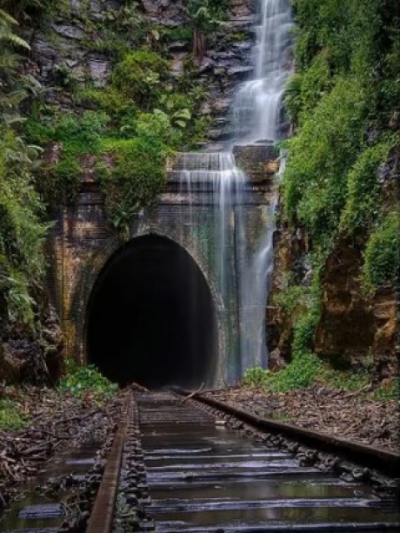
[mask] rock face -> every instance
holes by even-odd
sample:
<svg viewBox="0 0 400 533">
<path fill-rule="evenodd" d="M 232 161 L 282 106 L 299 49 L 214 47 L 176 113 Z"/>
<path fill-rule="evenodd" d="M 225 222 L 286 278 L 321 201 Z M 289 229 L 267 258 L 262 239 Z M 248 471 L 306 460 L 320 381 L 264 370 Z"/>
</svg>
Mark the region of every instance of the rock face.
<svg viewBox="0 0 400 533">
<path fill-rule="evenodd" d="M 326 262 L 325 271 L 323 278 L 323 297 L 321 318 L 315 334 L 315 352 L 323 357 L 328 357 L 330 362 L 341 367 L 361 368 L 367 366 L 371 366 L 379 379 L 395 375 L 397 368 L 395 350 L 397 327 L 397 310 L 395 294 L 393 289 L 379 289 L 372 299 L 364 298 L 360 281 L 362 258 L 356 248 L 342 242 L 338 244 Z"/>
<path fill-rule="evenodd" d="M 113 68 L 112 52 L 105 50 L 112 45 L 106 43 L 106 35 L 103 30 L 121 7 L 119 3 L 105 0 L 93 0 L 88 3 L 81 0 L 74 0 L 69 11 L 59 17 L 48 27 L 42 29 L 34 34 L 32 45 L 32 58 L 30 69 L 39 82 L 48 88 L 47 99 L 58 104 L 64 111 L 75 107 L 72 101 L 65 101 L 58 88 L 70 85 L 84 86 L 89 83 L 98 88 L 106 87 Z M 207 44 L 206 52 L 200 64 L 196 65 L 194 73 L 198 85 L 205 93 L 203 112 L 210 120 L 209 137 L 209 148 L 217 148 L 219 143 L 228 139 L 232 133 L 230 128 L 229 109 L 232 104 L 237 83 L 249 77 L 253 69 L 250 54 L 254 38 L 252 31 L 254 20 L 255 3 L 251 0 L 230 0 L 227 18 L 213 33 Z M 182 28 L 189 29 L 189 22 L 185 3 L 181 0 L 141 0 L 138 8 L 150 28 L 157 28 L 157 32 L 170 31 Z M 178 39 L 167 44 L 172 76 L 178 80 L 185 75 L 185 64 L 191 59 L 192 47 L 189 40 Z M 135 49 L 134 40 L 130 45 Z"/>
<path fill-rule="evenodd" d="M 380 288 L 373 297 L 364 294 L 360 284 L 362 257 L 360 252 L 354 244 L 340 241 L 326 261 L 322 277 L 322 288 L 323 292 L 320 318 L 315 331 L 314 342 L 314 352 L 338 369 L 368 369 L 377 381 L 396 376 L 398 372 L 398 362 L 396 354 L 396 346 L 398 331 L 397 301 L 394 288 Z M 274 302 L 274 297 L 281 292 L 283 283 L 282 274 L 290 270 L 298 286 L 306 287 L 313 275 L 304 260 L 308 246 L 300 231 L 293 233 L 282 227 L 276 238 L 275 268 L 272 293 L 270 297 L 266 315 L 269 349 L 277 356 L 282 357 L 288 362 L 291 357 L 291 346 L 296 315 L 287 315 Z M 296 311 L 301 315 L 301 309 Z"/>
<path fill-rule="evenodd" d="M 315 352 L 323 357 L 328 357 L 331 362 L 339 367 L 355 367 L 361 364 L 363 359 L 372 347 L 374 336 L 374 322 L 373 309 L 362 297 L 361 287 L 359 283 L 361 259 L 359 252 L 354 248 L 342 244 L 335 249 L 326 262 L 322 284 L 323 288 L 322 310 L 321 317 L 315 336 Z"/>
<path fill-rule="evenodd" d="M 16 326 L 9 326 L 3 334 L 3 339 L 0 339 L 0 381 L 6 384 L 11 384 L 21 382 L 35 384 L 45 384 L 52 385 L 60 378 L 62 370 L 63 336 L 57 315 L 53 307 L 49 305 L 43 309 L 44 315 L 42 319 L 43 328 L 39 337 Z"/>
</svg>

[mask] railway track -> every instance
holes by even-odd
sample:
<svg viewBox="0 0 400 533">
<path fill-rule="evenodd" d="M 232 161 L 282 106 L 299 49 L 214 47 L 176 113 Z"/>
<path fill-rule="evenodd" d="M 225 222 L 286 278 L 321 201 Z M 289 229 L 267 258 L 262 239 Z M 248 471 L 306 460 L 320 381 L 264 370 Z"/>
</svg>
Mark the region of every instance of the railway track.
<svg viewBox="0 0 400 533">
<path fill-rule="evenodd" d="M 349 474 L 346 481 L 330 468 L 317 469 L 314 449 L 306 450 L 292 439 L 292 445 L 281 446 L 285 439 L 275 432 L 272 436 L 246 424 L 238 413 L 230 413 L 224 406 L 206 405 L 171 392 L 153 393 L 140 393 L 130 396 L 122 413 L 89 520 L 76 523 L 70 528 L 50 522 L 46 525 L 46 516 L 29 528 L 29 521 L 19 533 L 50 533 L 63 530 L 78 533 L 126 533 L 136 531 L 153 531 L 165 533 L 234 533 L 299 531 L 304 532 L 380 532 L 400 530 L 399 509 L 393 491 L 378 495 L 372 486 L 351 476 L 351 472 L 362 472 L 362 478 L 374 479 L 372 475 L 364 476 L 370 470 L 344 462 L 337 471 Z M 381 467 L 385 467 L 385 457 L 380 456 Z M 389 463 L 395 459 L 387 457 Z"/>
</svg>

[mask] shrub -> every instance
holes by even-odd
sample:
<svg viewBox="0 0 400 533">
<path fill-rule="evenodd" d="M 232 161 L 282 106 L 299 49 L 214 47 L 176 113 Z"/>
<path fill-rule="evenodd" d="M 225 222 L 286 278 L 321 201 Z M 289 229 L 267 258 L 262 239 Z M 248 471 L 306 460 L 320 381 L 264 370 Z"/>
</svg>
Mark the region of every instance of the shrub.
<svg viewBox="0 0 400 533">
<path fill-rule="evenodd" d="M 145 111 L 151 111 L 154 106 L 157 102 L 161 89 L 161 84 L 167 80 L 169 75 L 169 67 L 168 62 L 163 59 L 157 54 L 153 52 L 143 50 L 139 50 L 127 55 L 123 61 L 116 67 L 113 77 L 113 85 L 127 97 L 131 98 Z"/>
<path fill-rule="evenodd" d="M 73 395 L 81 399 L 85 395 L 89 394 L 97 400 L 102 400 L 110 397 L 115 393 L 119 386 L 111 382 L 100 373 L 97 368 L 93 365 L 78 367 L 70 363 L 67 367 L 67 374 L 60 384 L 61 389 L 67 390 Z"/>
<path fill-rule="evenodd" d="M 269 381 L 270 388 L 276 391 L 281 392 L 309 387 L 316 381 L 322 370 L 322 364 L 318 357 L 310 352 L 306 352 L 293 358 L 289 365 L 277 373 L 272 375 Z"/>
<path fill-rule="evenodd" d="M 293 315 L 297 311 L 306 307 L 309 299 L 309 290 L 305 287 L 298 285 L 292 285 L 287 287 L 274 297 L 273 301 L 274 305 L 278 305 L 286 317 Z"/>
<path fill-rule="evenodd" d="M 363 276 L 363 281 L 364 287 L 368 290 L 373 290 L 380 286 L 391 285 L 398 283 L 399 279 L 400 263 L 400 216 L 398 211 L 387 214 L 379 225 L 371 235 L 367 243 L 364 255 Z"/>
<path fill-rule="evenodd" d="M 264 369 L 260 367 L 253 367 L 246 370 L 243 377 L 243 384 L 247 386 L 251 386 L 258 387 L 265 385 L 267 383 L 269 375 L 269 371 Z"/>
<path fill-rule="evenodd" d="M 363 133 L 362 128 L 367 103 L 363 95 L 363 90 L 355 80 L 338 79 L 332 91 L 323 98 L 303 125 L 298 135 L 288 142 L 290 153 L 286 170 L 283 180 L 284 203 L 286 212 L 292 221 L 298 220 L 308 229 L 315 245 L 328 248 L 337 231 L 342 210 L 345 204 L 347 179 L 347 172 L 354 164 L 361 146 Z"/>
<path fill-rule="evenodd" d="M 380 208 L 379 197 L 380 188 L 378 178 L 380 165 L 386 161 L 390 150 L 396 141 L 393 139 L 365 149 L 358 158 L 348 175 L 347 186 L 348 190 L 346 204 L 342 213 L 340 225 L 342 231 L 346 230 L 352 233 L 361 229 L 364 231 L 372 226 L 378 216 Z"/>
<path fill-rule="evenodd" d="M 292 353 L 294 357 L 303 355 L 313 349 L 313 342 L 315 330 L 319 320 L 319 312 L 315 309 L 309 309 L 306 314 L 300 317 L 294 327 L 294 336 L 292 344 Z"/>
<path fill-rule="evenodd" d="M 53 140 L 60 141 L 65 145 L 68 150 L 77 153 L 97 153 L 100 147 L 101 137 L 105 134 L 107 125 L 111 118 L 104 112 L 100 111 L 86 111 L 81 117 L 73 112 L 60 117 L 57 121 L 54 127 L 54 131 Z"/>
<path fill-rule="evenodd" d="M 101 186 L 106 195 L 106 207 L 109 219 L 114 227 L 119 228 L 126 227 L 134 213 L 138 213 L 139 208 L 151 206 L 162 189 L 166 176 L 165 166 L 166 148 L 160 141 L 150 136 L 137 137 L 130 140 L 120 140 L 106 143 L 105 150 L 110 152 L 114 158 L 114 164 L 110 172 L 104 173 L 101 182 Z"/>
</svg>

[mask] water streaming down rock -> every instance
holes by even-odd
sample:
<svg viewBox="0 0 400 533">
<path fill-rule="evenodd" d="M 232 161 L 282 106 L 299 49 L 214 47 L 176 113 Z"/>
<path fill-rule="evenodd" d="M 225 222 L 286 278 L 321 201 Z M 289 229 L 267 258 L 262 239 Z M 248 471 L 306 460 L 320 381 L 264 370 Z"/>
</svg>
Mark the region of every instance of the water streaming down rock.
<svg viewBox="0 0 400 533">
<path fill-rule="evenodd" d="M 206 223 L 208 206 L 211 202 L 213 215 L 212 225 L 214 229 L 213 235 L 208 235 L 209 243 L 209 253 L 213 255 L 214 270 L 217 274 L 217 281 L 222 297 L 229 298 L 229 292 L 232 288 L 228 278 L 229 270 L 229 256 L 235 252 L 237 244 L 232 237 L 238 229 L 242 228 L 241 206 L 244 202 L 246 176 L 236 165 L 232 152 L 210 153 L 194 153 L 181 153 L 174 164 L 180 169 L 179 178 L 181 192 L 189 197 L 190 218 L 192 227 L 198 227 Z M 205 208 L 194 212 L 192 194 L 197 193 L 197 202 Z M 197 221 L 193 220 L 194 216 L 199 217 Z"/>
<path fill-rule="evenodd" d="M 259 19 L 261 24 L 256 26 L 256 43 L 253 49 L 254 78 L 243 83 L 238 89 L 232 111 L 235 144 L 244 144 L 276 141 L 280 136 L 279 130 L 281 103 L 285 84 L 292 70 L 292 62 L 290 58 L 291 42 L 292 16 L 289 0 L 259 0 Z M 240 343 L 242 370 L 255 365 L 268 366 L 265 325 L 265 307 L 270 288 L 270 283 L 273 266 L 273 236 L 275 228 L 274 218 L 278 197 L 274 188 L 265 222 L 265 230 L 255 251 L 244 248 L 244 266 L 240 273 Z M 283 174 L 285 160 L 282 154 L 278 178 Z"/>
<path fill-rule="evenodd" d="M 274 217 L 277 201 L 277 193 L 273 193 L 268 206 L 263 206 L 258 222 L 262 227 L 254 244 L 254 228 L 250 227 L 254 209 L 247 201 L 247 178 L 237 167 L 232 152 L 217 153 L 188 153 L 178 155 L 175 166 L 179 171 L 180 188 L 189 198 L 191 226 L 203 228 L 208 257 L 217 273 L 217 285 L 226 310 L 228 336 L 231 331 L 236 329 L 240 340 L 237 347 L 227 343 L 226 350 L 239 355 L 227 354 L 227 376 L 229 380 L 239 378 L 247 368 L 256 365 L 267 366 L 265 330 L 265 309 L 273 263 L 273 245 Z M 279 120 L 284 84 L 290 73 L 291 65 L 288 53 L 291 45 L 290 32 L 292 25 L 291 12 L 289 0 L 260 0 L 259 19 L 262 23 L 256 27 L 257 40 L 253 52 L 255 78 L 239 86 L 232 110 L 234 133 L 233 145 L 276 141 L 279 137 Z M 213 206 L 211 221 L 205 210 L 211 202 Z M 193 217 L 198 217 L 197 223 L 193 223 Z"/>
<path fill-rule="evenodd" d="M 292 62 L 290 54 L 291 46 L 291 32 L 293 25 L 289 0 L 260 0 L 260 20 L 261 24 L 256 26 L 256 43 L 253 49 L 254 78 L 241 84 L 237 92 L 232 111 L 235 142 L 246 143 L 264 140 L 277 140 L 280 117 L 281 102 L 284 90 L 285 83 L 292 69 Z"/>
</svg>

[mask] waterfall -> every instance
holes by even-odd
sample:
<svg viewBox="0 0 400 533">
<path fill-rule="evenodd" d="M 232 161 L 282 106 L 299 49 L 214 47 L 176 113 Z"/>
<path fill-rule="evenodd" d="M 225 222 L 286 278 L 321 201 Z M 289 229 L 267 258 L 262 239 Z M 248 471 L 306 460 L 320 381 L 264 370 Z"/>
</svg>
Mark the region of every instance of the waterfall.
<svg viewBox="0 0 400 533">
<path fill-rule="evenodd" d="M 285 83 L 291 71 L 292 65 L 289 53 L 291 48 L 291 30 L 293 25 L 289 0 L 260 0 L 260 11 L 259 15 L 261 24 L 255 27 L 257 37 L 252 56 L 255 74 L 254 78 L 242 84 L 237 92 L 233 107 L 233 121 L 235 142 L 246 143 L 264 140 L 275 141 L 277 137 L 281 100 L 283 95 Z"/>
<path fill-rule="evenodd" d="M 249 184 L 243 172 L 238 169 L 232 152 L 199 153 L 178 154 L 174 168 L 180 191 L 189 197 L 189 226 L 203 232 L 199 239 L 204 245 L 204 250 L 212 269 L 217 275 L 217 287 L 226 308 L 228 334 L 238 328 L 239 346 L 235 348 L 228 343 L 227 350 L 240 352 L 234 361 L 228 361 L 228 380 L 237 379 L 249 366 L 260 365 L 266 367 L 267 361 L 265 330 L 265 310 L 273 264 L 273 245 L 274 217 L 278 193 L 272 193 L 268 207 L 260 224 L 264 228 L 258 243 L 251 243 L 251 230 L 249 222 L 254 207 L 248 203 L 247 191 Z M 233 128 L 235 133 L 232 145 L 242 145 L 272 143 L 278 139 L 281 102 L 285 83 L 290 73 L 291 63 L 288 54 L 291 42 L 290 33 L 292 26 L 290 0 L 260 0 L 258 18 L 259 24 L 256 28 L 256 42 L 253 49 L 254 78 L 241 84 L 238 88 L 232 111 Z"/>
<path fill-rule="evenodd" d="M 175 171 L 179 172 L 178 180 L 181 193 L 187 195 L 189 199 L 189 219 L 191 227 L 204 226 L 210 216 L 209 204 L 212 205 L 212 218 L 210 222 L 214 229 L 206 235 L 209 242 L 209 258 L 213 266 L 213 271 L 217 273 L 217 281 L 221 294 L 225 299 L 229 299 L 229 292 L 232 288 L 232 284 L 229 278 L 229 257 L 234 252 L 235 244 L 232 237 L 235 231 L 235 226 L 241 225 L 240 210 L 244 200 L 246 178 L 244 173 L 236 166 L 232 152 L 210 153 L 193 152 L 179 154 L 175 162 Z M 199 205 L 196 212 L 193 208 L 193 194 L 197 194 L 197 201 Z"/>
<path fill-rule="evenodd" d="M 293 26 L 290 4 L 289 0 L 259 0 L 259 24 L 256 28 L 256 42 L 253 50 L 254 78 L 243 83 L 238 89 L 232 110 L 235 144 L 246 144 L 276 141 L 279 137 L 279 125 L 281 104 L 285 83 L 291 73 L 292 65 L 289 54 L 291 47 L 291 30 Z M 273 236 L 275 228 L 274 218 L 278 198 L 276 188 L 271 196 L 264 232 L 256 249 L 245 251 L 244 267 L 240 273 L 241 343 L 241 357 L 243 370 L 255 365 L 267 367 L 268 360 L 265 326 L 265 307 L 270 289 L 273 266 Z M 285 161 L 282 157 L 278 178 L 282 175 Z"/>
</svg>

